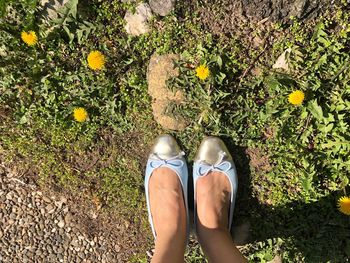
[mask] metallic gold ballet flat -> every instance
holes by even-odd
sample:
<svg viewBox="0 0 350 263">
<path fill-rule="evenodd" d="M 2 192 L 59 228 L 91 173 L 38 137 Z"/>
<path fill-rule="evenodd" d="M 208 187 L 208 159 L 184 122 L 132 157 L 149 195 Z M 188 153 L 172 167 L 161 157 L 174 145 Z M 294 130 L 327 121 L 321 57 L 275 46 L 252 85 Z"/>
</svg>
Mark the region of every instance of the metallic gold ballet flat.
<svg viewBox="0 0 350 263">
<path fill-rule="evenodd" d="M 149 181 L 155 168 L 164 167 L 169 168 L 174 171 L 177 175 L 180 181 L 182 188 L 186 212 L 186 216 L 187 220 L 186 225 L 186 240 L 188 244 L 189 232 L 189 222 L 188 199 L 187 189 L 188 183 L 188 171 L 186 161 L 184 157 L 184 152 L 180 148 L 175 139 L 170 135 L 160 135 L 156 140 L 151 150 L 147 164 L 145 176 L 145 187 L 147 206 L 148 210 L 149 220 L 155 240 L 156 238 L 156 234 L 152 219 L 149 196 Z"/>
<path fill-rule="evenodd" d="M 196 223 L 197 213 L 196 209 L 197 205 L 196 198 L 196 185 L 197 181 L 200 177 L 205 176 L 209 173 L 213 171 L 221 172 L 226 175 L 229 180 L 231 187 L 230 207 L 229 212 L 229 221 L 228 229 L 231 230 L 232 223 L 233 219 L 233 213 L 234 209 L 237 190 L 238 182 L 236 169 L 232 158 L 226 146 L 222 140 L 216 137 L 206 137 L 202 142 L 197 152 L 196 156 L 194 160 L 193 172 L 194 190 L 194 225 L 196 229 Z"/>
</svg>

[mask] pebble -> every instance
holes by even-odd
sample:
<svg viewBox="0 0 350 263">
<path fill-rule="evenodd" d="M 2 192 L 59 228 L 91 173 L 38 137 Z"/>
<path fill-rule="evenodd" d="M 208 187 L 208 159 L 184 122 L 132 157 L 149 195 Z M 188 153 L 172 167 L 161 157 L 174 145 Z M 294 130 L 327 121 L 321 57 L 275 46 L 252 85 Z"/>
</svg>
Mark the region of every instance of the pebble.
<svg viewBox="0 0 350 263">
<path fill-rule="evenodd" d="M 68 212 L 65 216 L 64 220 L 67 225 L 71 223 L 72 219 L 72 217 L 71 213 Z"/>
<path fill-rule="evenodd" d="M 58 227 L 63 228 L 65 224 L 63 220 L 62 220 L 57 223 Z"/>
<path fill-rule="evenodd" d="M 116 252 L 120 252 L 121 250 L 121 246 L 117 244 L 115 246 L 115 250 Z"/>
<path fill-rule="evenodd" d="M 55 210 L 55 208 L 53 204 L 48 204 L 46 207 L 46 209 L 47 213 L 52 214 Z"/>
<path fill-rule="evenodd" d="M 43 196 L 43 198 L 42 198 L 44 202 L 49 203 L 52 201 L 48 198 L 49 197 Z"/>
</svg>

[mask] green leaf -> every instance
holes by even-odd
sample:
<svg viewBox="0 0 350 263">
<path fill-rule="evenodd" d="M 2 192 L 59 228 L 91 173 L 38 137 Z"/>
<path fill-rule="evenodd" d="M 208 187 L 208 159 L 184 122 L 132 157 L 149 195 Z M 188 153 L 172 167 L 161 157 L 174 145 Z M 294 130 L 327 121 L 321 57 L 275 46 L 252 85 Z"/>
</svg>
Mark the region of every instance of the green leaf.
<svg viewBox="0 0 350 263">
<path fill-rule="evenodd" d="M 322 108 L 318 105 L 317 100 L 314 100 L 309 102 L 307 107 L 308 109 L 311 113 L 317 120 L 322 121 L 323 119 L 323 112 Z"/>
<path fill-rule="evenodd" d="M 324 31 L 325 27 L 325 24 L 323 22 L 319 22 L 321 23 L 317 24 L 313 35 L 312 38 L 312 40 L 316 40 L 321 37 L 326 37 L 327 35 L 328 34 Z"/>
<path fill-rule="evenodd" d="M 222 68 L 222 62 L 223 64 L 221 56 L 217 56 L 217 63 L 220 69 Z"/>
<path fill-rule="evenodd" d="M 340 186 L 340 187 L 344 188 L 348 186 L 349 184 L 349 178 L 345 176 L 342 178 L 342 182 Z M 350 253 L 350 250 L 349 251 Z"/>
<path fill-rule="evenodd" d="M 225 74 L 221 72 L 217 75 L 217 82 L 220 84 L 222 84 L 224 79 L 226 78 L 226 74 Z"/>
<path fill-rule="evenodd" d="M 305 192 L 309 192 L 312 188 L 312 175 L 301 179 L 301 184 Z"/>
<path fill-rule="evenodd" d="M 63 26 L 64 31 L 66 32 L 69 38 L 69 43 L 73 43 L 72 42 L 74 39 L 74 35 L 69 29 L 67 26 Z"/>
<path fill-rule="evenodd" d="M 279 82 L 275 77 L 271 76 L 266 78 L 266 83 L 268 87 L 271 91 L 279 91 L 280 82 L 279 84 Z"/>
<path fill-rule="evenodd" d="M 81 44 L 83 43 L 83 41 L 87 40 L 87 39 L 90 34 L 95 32 L 99 27 L 87 21 L 84 21 L 79 27 L 76 32 L 77 34 L 78 43 Z"/>
<path fill-rule="evenodd" d="M 60 26 L 65 25 L 75 20 L 77 16 L 77 12 L 78 0 L 71 0 L 63 6 L 57 9 L 56 11 L 58 15 L 58 18 L 52 20 L 53 23 Z"/>
<path fill-rule="evenodd" d="M 308 112 L 304 110 L 303 111 L 300 116 L 301 119 L 303 119 L 307 118 L 308 114 Z"/>
<path fill-rule="evenodd" d="M 264 257 L 265 260 L 269 261 L 273 260 L 273 257 L 271 253 L 270 252 L 266 252 L 266 253 Z"/>
<path fill-rule="evenodd" d="M 332 123 L 328 124 L 325 128 L 325 133 L 327 133 L 331 131 L 333 129 L 334 125 L 335 124 Z"/>
<path fill-rule="evenodd" d="M 28 120 L 26 114 L 22 116 L 19 121 L 20 124 L 24 124 L 28 122 Z"/>
</svg>

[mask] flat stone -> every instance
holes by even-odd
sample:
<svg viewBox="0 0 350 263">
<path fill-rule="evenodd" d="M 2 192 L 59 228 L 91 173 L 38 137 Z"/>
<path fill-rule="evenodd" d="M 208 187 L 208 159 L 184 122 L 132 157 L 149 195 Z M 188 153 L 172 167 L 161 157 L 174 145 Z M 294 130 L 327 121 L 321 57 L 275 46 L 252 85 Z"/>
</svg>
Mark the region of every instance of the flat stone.
<svg viewBox="0 0 350 263">
<path fill-rule="evenodd" d="M 306 6 L 308 1 L 306 0 L 295 0 L 293 5 L 291 6 L 290 15 L 290 16 L 294 16 L 300 18 L 301 18 L 305 11 Z"/>
<path fill-rule="evenodd" d="M 174 9 L 175 3 L 177 1 L 173 0 L 149 0 L 149 4 L 153 12 L 162 16 L 166 16 L 167 15 Z"/>
<path fill-rule="evenodd" d="M 127 33 L 134 36 L 138 36 L 149 32 L 151 30 L 150 29 L 148 25 L 148 20 L 152 17 L 152 13 L 151 9 L 149 5 L 145 3 L 140 3 L 136 8 L 136 12 L 134 13 L 129 12 L 131 11 L 127 11 L 124 18 L 126 22 L 126 24 L 125 29 Z"/>
<path fill-rule="evenodd" d="M 178 70 L 174 68 L 174 61 L 178 60 L 179 56 L 174 54 L 162 55 L 161 56 L 154 54 L 151 58 L 149 63 L 147 76 L 148 82 L 148 92 L 152 99 L 152 106 L 154 118 L 164 129 L 175 130 L 183 130 L 187 125 L 187 121 L 180 116 L 174 114 L 168 110 L 170 105 L 175 104 L 180 105 L 178 104 L 184 103 L 184 94 L 180 91 L 173 91 L 167 88 L 167 80 L 171 78 L 171 77 L 175 77 L 179 74 Z"/>
</svg>

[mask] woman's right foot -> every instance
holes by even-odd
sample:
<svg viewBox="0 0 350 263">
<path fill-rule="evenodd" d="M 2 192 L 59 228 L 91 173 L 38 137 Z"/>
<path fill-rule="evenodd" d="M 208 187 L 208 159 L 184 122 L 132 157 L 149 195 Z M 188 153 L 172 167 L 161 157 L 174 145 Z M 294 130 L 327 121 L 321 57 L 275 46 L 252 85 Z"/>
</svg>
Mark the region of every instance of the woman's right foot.
<svg viewBox="0 0 350 263">
<path fill-rule="evenodd" d="M 230 226 L 232 223 L 234 205 L 238 182 L 235 167 L 231 156 L 223 141 L 215 137 L 208 137 L 203 140 L 195 158 L 193 171 L 195 190 L 195 210 L 196 230 L 198 239 L 206 255 L 211 263 L 218 263 L 247 262 L 234 244 L 230 232 Z"/>
<path fill-rule="evenodd" d="M 198 178 L 196 186 L 197 212 L 197 232 L 200 238 L 201 234 L 205 234 L 207 232 L 211 230 L 217 230 L 228 231 L 228 220 L 230 200 L 231 188 L 230 183 L 226 175 L 221 172 L 213 171 L 202 177 Z"/>
</svg>

